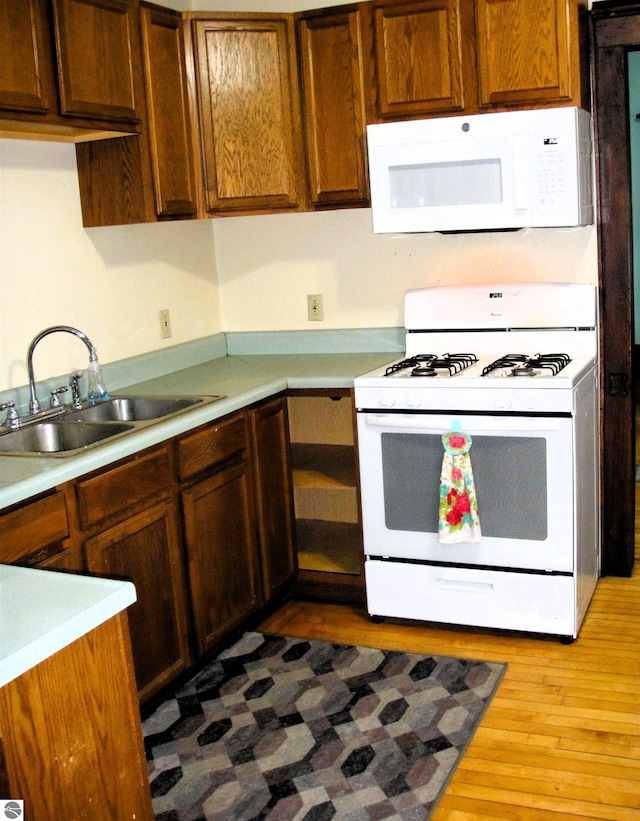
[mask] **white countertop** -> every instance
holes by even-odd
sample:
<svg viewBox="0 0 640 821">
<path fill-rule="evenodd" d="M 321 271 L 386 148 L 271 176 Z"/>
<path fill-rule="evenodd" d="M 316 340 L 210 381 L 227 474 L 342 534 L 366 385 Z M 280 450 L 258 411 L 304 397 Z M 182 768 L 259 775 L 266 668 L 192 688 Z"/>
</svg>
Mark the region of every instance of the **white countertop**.
<svg viewBox="0 0 640 821">
<path fill-rule="evenodd" d="M 0 688 L 117 614 L 136 601 L 135 586 L 130 582 L 76 575 L 48 570 L 40 570 L 0 564 Z"/>
</svg>

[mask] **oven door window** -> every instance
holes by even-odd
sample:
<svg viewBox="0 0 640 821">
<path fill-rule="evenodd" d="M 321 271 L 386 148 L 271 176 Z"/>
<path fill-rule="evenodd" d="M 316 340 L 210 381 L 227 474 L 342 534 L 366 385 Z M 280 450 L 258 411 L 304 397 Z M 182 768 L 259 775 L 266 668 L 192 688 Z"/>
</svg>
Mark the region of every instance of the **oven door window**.
<svg viewBox="0 0 640 821">
<path fill-rule="evenodd" d="M 483 537 L 539 541 L 544 541 L 548 534 L 547 441 L 544 437 L 475 435 L 470 453 Z M 437 533 L 440 474 L 443 456 L 441 435 L 391 432 L 381 434 L 382 466 L 385 521 L 388 530 Z"/>
</svg>

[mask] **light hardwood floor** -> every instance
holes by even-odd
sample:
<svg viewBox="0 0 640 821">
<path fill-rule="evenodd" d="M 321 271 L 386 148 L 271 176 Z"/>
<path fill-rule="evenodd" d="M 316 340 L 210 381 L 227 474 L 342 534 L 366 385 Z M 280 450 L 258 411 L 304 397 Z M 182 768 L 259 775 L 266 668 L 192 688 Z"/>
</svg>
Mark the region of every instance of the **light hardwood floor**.
<svg viewBox="0 0 640 821">
<path fill-rule="evenodd" d="M 601 578 L 577 641 L 567 646 L 554 641 L 428 627 L 419 625 L 372 624 L 363 608 L 347 605 L 289 602 L 260 625 L 262 630 L 293 636 L 509 663 L 507 672 L 467 751 L 434 814 L 433 821 L 489 821 L 496 819 L 575 821 L 579 819 L 640 820 L 640 549 L 640 527 L 636 518 L 636 571 L 631 579 Z"/>
</svg>

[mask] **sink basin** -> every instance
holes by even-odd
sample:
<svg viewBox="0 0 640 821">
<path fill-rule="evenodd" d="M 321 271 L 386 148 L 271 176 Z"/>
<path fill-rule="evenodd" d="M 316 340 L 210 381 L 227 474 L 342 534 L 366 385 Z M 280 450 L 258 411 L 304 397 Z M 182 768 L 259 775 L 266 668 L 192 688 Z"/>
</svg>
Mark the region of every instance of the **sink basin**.
<svg viewBox="0 0 640 821">
<path fill-rule="evenodd" d="M 9 454 L 36 454 L 60 455 L 83 449 L 117 435 L 132 430 L 134 426 L 127 424 L 94 424 L 90 423 L 80 424 L 56 421 L 34 424 L 0 436 L 0 453 Z"/>
<path fill-rule="evenodd" d="M 182 396 L 162 397 L 153 396 L 145 397 L 136 397 L 124 396 L 122 397 L 113 397 L 109 400 L 81 410 L 69 412 L 67 418 L 74 421 L 113 422 L 131 422 L 148 421 L 161 418 L 190 408 L 209 400 L 217 400 L 221 398 L 217 396 L 205 397 L 186 397 Z"/>
</svg>

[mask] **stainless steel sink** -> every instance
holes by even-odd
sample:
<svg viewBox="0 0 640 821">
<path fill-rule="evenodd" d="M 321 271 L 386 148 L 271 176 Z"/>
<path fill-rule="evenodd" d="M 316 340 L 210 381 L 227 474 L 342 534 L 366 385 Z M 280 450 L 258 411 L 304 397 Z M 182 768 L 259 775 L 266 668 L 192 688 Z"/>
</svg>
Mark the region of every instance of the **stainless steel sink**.
<svg viewBox="0 0 640 821">
<path fill-rule="evenodd" d="M 0 436 L 0 453 L 26 455 L 68 455 L 123 433 L 133 430 L 133 425 L 121 423 L 99 424 L 89 423 L 79 424 L 57 420 L 34 424 Z"/>
<path fill-rule="evenodd" d="M 0 428 L 0 454 L 19 455 L 68 456 L 117 436 L 152 425 L 157 421 L 224 398 L 220 396 L 175 396 L 115 396 L 104 402 L 78 409 L 71 408 L 59 409 L 60 415 L 51 420 L 30 420 L 18 429 L 3 433 Z"/>
<path fill-rule="evenodd" d="M 68 411 L 67 419 L 74 421 L 111 422 L 115 421 L 134 422 L 154 420 L 192 408 L 209 400 L 219 400 L 219 396 L 205 397 L 187 396 L 155 397 L 157 396 L 141 397 L 124 396 L 113 397 L 109 400 L 77 411 Z"/>
</svg>

